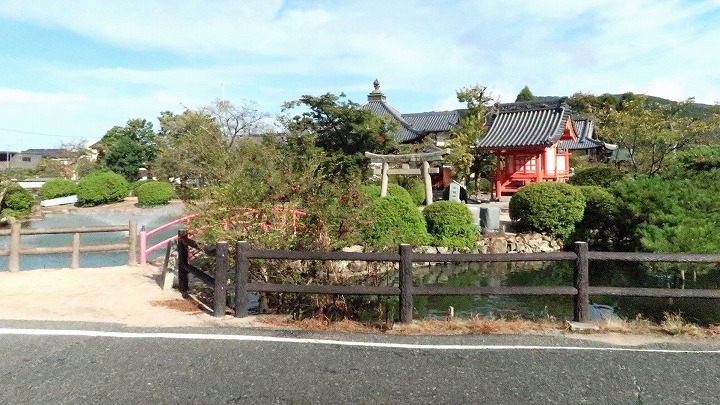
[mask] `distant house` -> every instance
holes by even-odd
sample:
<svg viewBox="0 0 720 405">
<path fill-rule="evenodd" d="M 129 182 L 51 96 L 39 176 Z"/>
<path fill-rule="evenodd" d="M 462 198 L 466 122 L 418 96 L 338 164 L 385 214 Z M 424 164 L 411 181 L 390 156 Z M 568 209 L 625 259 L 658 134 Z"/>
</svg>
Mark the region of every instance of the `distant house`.
<svg viewBox="0 0 720 405">
<path fill-rule="evenodd" d="M 532 182 L 554 181 L 559 182 L 567 182 L 570 172 L 569 161 L 570 151 L 569 146 L 577 143 L 579 138 L 571 117 L 571 111 L 564 98 L 552 100 L 498 104 L 488 120 L 489 127 L 487 133 L 477 144 L 478 149 L 493 152 L 496 156 L 496 168 L 492 174 L 491 185 L 494 189 L 494 197 L 500 197 L 515 192 L 523 186 Z"/>
</svg>

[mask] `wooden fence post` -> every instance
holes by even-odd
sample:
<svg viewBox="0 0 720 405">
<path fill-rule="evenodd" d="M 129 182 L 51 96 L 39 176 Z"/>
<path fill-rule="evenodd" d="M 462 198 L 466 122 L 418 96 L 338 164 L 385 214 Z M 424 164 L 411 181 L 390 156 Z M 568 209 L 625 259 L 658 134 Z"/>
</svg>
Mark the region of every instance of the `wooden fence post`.
<svg viewBox="0 0 720 405">
<path fill-rule="evenodd" d="M 178 258 L 177 262 L 178 284 L 179 284 L 178 288 L 180 292 L 184 294 L 188 291 L 189 287 L 188 271 L 185 266 L 188 264 L 188 245 L 187 241 L 188 237 L 186 228 L 178 231 Z"/>
<path fill-rule="evenodd" d="M 71 263 L 70 267 L 73 269 L 76 269 L 80 267 L 80 233 L 74 233 L 73 235 L 72 244 Z"/>
<path fill-rule="evenodd" d="M 132 220 L 129 221 L 129 225 L 128 246 L 129 244 L 128 253 L 128 265 L 138 265 L 137 250 L 137 221 Z"/>
<path fill-rule="evenodd" d="M 248 296 L 247 287 L 249 271 L 249 261 L 246 255 L 246 251 L 250 248 L 248 242 L 243 241 L 236 243 L 235 279 L 235 317 L 248 317 Z"/>
<path fill-rule="evenodd" d="M 411 323 L 412 321 L 413 302 L 412 293 L 412 262 L 411 258 L 412 252 L 412 247 L 408 244 L 401 244 L 399 248 L 400 259 L 399 266 L 399 277 L 400 297 L 399 301 L 400 311 L 400 315 L 399 317 L 400 323 Z"/>
<path fill-rule="evenodd" d="M 225 314 L 225 307 L 227 298 L 227 281 L 228 259 L 228 243 L 225 241 L 219 241 L 216 245 L 216 249 L 215 258 L 216 262 L 215 266 L 214 285 L 214 294 L 213 317 L 223 317 Z"/>
<path fill-rule="evenodd" d="M 20 256 L 21 240 L 20 236 L 21 232 L 21 224 L 18 222 L 14 222 L 11 226 L 10 245 L 8 262 L 9 272 L 20 272 Z"/>
<path fill-rule="evenodd" d="M 574 314 L 574 321 L 579 322 L 589 321 L 589 276 L 588 247 L 586 242 L 574 242 L 574 250 L 577 255 L 574 272 L 574 283 L 578 293 L 575 297 Z"/>
</svg>

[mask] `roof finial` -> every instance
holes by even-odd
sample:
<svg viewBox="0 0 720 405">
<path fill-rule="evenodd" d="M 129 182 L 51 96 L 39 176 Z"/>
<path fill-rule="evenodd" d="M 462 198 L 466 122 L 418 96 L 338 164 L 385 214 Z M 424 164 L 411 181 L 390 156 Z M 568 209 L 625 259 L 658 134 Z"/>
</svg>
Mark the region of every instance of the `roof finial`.
<svg viewBox="0 0 720 405">
<path fill-rule="evenodd" d="M 379 91 L 380 87 L 380 83 L 379 83 L 378 79 L 375 79 L 373 83 L 375 91 Z"/>
</svg>

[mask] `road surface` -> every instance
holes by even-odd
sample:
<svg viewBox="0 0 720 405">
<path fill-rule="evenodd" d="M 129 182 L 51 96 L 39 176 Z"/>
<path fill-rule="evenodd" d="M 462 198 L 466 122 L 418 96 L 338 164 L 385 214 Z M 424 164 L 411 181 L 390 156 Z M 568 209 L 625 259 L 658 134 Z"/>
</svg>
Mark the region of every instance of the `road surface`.
<svg viewBox="0 0 720 405">
<path fill-rule="evenodd" d="M 617 346 L 556 336 L 417 336 L 338 334 L 209 327 L 137 328 L 104 323 L 21 321 L 0 321 L 0 403 L 5 404 L 314 404 L 438 404 L 711 404 L 720 402 L 720 341 L 701 340 L 634 346 Z"/>
</svg>

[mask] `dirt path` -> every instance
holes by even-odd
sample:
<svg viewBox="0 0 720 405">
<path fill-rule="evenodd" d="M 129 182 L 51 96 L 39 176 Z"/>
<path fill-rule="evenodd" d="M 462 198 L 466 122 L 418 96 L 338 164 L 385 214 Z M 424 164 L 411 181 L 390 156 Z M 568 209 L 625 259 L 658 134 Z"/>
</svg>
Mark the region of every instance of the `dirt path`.
<svg viewBox="0 0 720 405">
<path fill-rule="evenodd" d="M 177 290 L 163 291 L 158 283 L 160 270 L 152 265 L 97 268 L 42 270 L 33 270 L 16 273 L 0 272 L 0 319 L 105 322 L 112 322 L 135 326 L 208 326 L 215 325 L 220 322 L 182 298 Z"/>
</svg>

